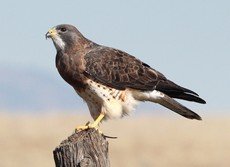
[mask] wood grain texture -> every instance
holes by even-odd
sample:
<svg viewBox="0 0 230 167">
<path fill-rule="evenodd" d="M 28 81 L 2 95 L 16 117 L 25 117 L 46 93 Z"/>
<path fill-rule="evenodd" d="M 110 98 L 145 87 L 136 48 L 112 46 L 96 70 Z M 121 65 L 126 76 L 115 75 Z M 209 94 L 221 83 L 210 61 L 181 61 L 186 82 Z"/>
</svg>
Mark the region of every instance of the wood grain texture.
<svg viewBox="0 0 230 167">
<path fill-rule="evenodd" d="M 110 165 L 109 159 L 108 156 L 108 143 L 103 135 L 100 134 L 97 130 L 93 129 L 87 129 L 89 130 L 79 131 L 81 132 L 76 132 L 70 136 L 66 140 L 62 141 L 60 145 L 53 150 L 54 159 L 56 166 L 57 167 L 109 167 Z"/>
</svg>

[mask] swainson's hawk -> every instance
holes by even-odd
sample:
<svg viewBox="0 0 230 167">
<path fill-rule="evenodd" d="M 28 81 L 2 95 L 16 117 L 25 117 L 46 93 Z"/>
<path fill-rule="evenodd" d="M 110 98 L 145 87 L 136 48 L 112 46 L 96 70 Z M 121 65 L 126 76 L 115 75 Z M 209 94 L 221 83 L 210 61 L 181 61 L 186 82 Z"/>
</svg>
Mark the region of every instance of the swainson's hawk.
<svg viewBox="0 0 230 167">
<path fill-rule="evenodd" d="M 137 103 L 141 101 L 150 101 L 161 105 L 187 118 L 201 120 L 200 116 L 173 99 L 176 98 L 205 104 L 206 102 L 198 96 L 198 94 L 186 88 L 182 87 L 167 79 L 164 75 L 152 68 L 147 64 L 132 56 L 120 50 L 100 45 L 93 42 L 84 37 L 73 25 L 62 24 L 52 28 L 47 32 L 46 37 L 52 39 L 57 51 L 56 60 L 56 66 L 63 79 L 72 86 L 79 95 L 81 97 L 85 100 L 89 108 L 91 115 L 95 121 L 85 128 L 92 127 L 96 127 L 103 119 L 114 118 L 118 118 L 129 114 L 134 108 Z"/>
</svg>

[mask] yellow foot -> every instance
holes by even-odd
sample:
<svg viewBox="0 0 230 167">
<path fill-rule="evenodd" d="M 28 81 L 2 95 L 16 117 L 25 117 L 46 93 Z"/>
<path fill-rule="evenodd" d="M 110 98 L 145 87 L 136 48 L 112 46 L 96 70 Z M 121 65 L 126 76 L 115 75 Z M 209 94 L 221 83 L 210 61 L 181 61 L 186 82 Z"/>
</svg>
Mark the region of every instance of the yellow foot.
<svg viewBox="0 0 230 167">
<path fill-rule="evenodd" d="M 94 129 L 98 130 L 98 125 L 104 117 L 104 115 L 102 112 L 95 121 L 91 124 L 89 123 L 91 122 L 87 122 L 86 125 L 80 126 L 79 125 L 76 129 L 76 131 L 88 130 L 86 129 L 92 128 L 96 128 Z M 102 132 L 100 131 L 99 131 L 100 133 Z"/>
<path fill-rule="evenodd" d="M 79 126 L 75 129 L 77 132 L 85 130 L 92 128 L 96 129 L 100 134 L 106 138 L 115 139 L 117 139 L 117 137 L 114 137 L 103 134 L 103 133 L 100 129 L 99 131 L 99 127 L 96 127 L 95 124 L 90 124 L 90 122 L 87 122 L 86 125 L 80 126 Z"/>
<path fill-rule="evenodd" d="M 90 124 L 90 122 L 87 122 L 86 125 L 79 126 L 75 129 L 78 131 L 86 130 L 92 128 L 98 129 L 99 128 L 94 125 L 95 124 Z"/>
</svg>

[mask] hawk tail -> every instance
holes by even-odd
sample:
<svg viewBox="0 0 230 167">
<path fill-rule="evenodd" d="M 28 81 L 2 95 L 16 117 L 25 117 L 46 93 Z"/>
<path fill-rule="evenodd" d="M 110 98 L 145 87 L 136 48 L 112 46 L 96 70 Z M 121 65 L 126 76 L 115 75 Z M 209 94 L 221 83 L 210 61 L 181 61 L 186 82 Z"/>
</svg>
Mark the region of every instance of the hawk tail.
<svg viewBox="0 0 230 167">
<path fill-rule="evenodd" d="M 202 120 L 202 118 L 197 114 L 191 110 L 181 104 L 172 98 L 164 94 L 164 96 L 157 102 L 161 105 L 181 115 L 187 118 L 192 119 Z"/>
<path fill-rule="evenodd" d="M 152 90 L 154 91 L 146 92 L 139 92 L 138 94 L 134 94 L 134 98 L 141 101 L 151 101 L 159 104 L 181 115 L 189 119 L 193 119 L 202 120 L 202 118 L 197 114 L 191 110 L 181 104 L 169 96 L 164 93 L 161 92 L 156 90 Z"/>
</svg>

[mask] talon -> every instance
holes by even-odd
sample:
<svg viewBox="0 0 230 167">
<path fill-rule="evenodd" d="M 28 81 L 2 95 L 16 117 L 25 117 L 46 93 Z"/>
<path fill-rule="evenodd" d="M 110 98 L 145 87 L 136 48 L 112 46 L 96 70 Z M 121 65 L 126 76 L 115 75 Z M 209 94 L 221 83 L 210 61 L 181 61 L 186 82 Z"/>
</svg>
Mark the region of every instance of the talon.
<svg viewBox="0 0 230 167">
<path fill-rule="evenodd" d="M 93 128 L 99 131 L 99 133 L 101 133 L 102 135 L 102 133 L 97 126 L 99 125 L 92 123 L 92 124 L 89 122 L 88 121 L 85 125 L 79 126 L 74 130 L 79 131 L 81 131 L 86 130 L 92 128 L 93 130 Z"/>
<path fill-rule="evenodd" d="M 87 125 L 79 126 L 74 130 L 78 131 L 81 131 L 86 130 L 90 128 L 89 125 L 85 124 Z"/>
<path fill-rule="evenodd" d="M 95 129 L 99 131 L 99 133 L 103 134 L 102 133 L 100 130 L 98 130 L 98 125 L 102 119 L 103 119 L 105 115 L 102 113 L 98 116 L 98 117 L 92 124 L 89 122 L 86 123 L 86 125 L 80 126 L 79 125 L 76 129 L 76 131 L 88 130 L 87 129 L 91 128 L 95 128 Z"/>
</svg>

